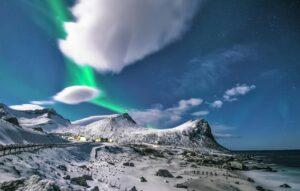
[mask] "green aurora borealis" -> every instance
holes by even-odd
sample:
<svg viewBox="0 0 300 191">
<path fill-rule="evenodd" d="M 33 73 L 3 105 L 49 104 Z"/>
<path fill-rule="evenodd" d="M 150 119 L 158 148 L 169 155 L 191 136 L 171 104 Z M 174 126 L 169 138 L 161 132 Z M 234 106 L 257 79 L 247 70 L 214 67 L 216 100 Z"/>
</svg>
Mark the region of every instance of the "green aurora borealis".
<svg viewBox="0 0 300 191">
<path fill-rule="evenodd" d="M 120 106 L 115 104 L 111 101 L 109 99 L 103 87 L 100 86 L 95 76 L 93 69 L 89 66 L 80 66 L 78 65 L 68 58 L 65 57 L 66 71 L 67 69 L 66 86 L 78 85 L 82 85 L 99 89 L 101 93 L 98 97 L 90 101 L 92 103 L 102 107 L 106 108 L 115 112 L 123 113 L 127 110 Z M 55 27 L 56 35 L 55 33 L 55 38 L 59 39 L 63 39 L 66 37 L 66 33 L 64 29 L 64 23 L 70 21 L 72 17 L 65 2 L 60 0 L 51 0 L 46 2 L 51 12 L 52 17 L 52 21 Z"/>
</svg>

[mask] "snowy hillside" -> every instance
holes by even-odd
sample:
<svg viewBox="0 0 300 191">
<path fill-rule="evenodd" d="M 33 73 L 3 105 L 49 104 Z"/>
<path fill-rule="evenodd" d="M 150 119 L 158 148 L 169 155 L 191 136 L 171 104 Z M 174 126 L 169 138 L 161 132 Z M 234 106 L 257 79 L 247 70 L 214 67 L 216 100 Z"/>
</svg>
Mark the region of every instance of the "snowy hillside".
<svg viewBox="0 0 300 191">
<path fill-rule="evenodd" d="M 71 133 L 83 135 L 87 137 L 97 137 L 108 138 L 112 139 L 115 143 L 143 143 L 167 145 L 176 146 L 186 147 L 203 150 L 205 148 L 217 150 L 226 150 L 216 142 L 211 132 L 211 129 L 207 121 L 201 119 L 193 121 L 189 121 L 177 127 L 172 128 L 168 129 L 151 129 L 143 127 L 137 125 L 135 121 L 127 114 L 121 114 L 106 116 L 96 116 L 80 120 L 73 123 L 75 126 L 63 130 Z"/>
<path fill-rule="evenodd" d="M 71 125 L 69 121 L 58 114 L 57 114 L 55 110 L 51 109 L 47 109 L 27 110 L 23 111 L 10 108 L 3 104 L 0 104 L 0 119 L 2 119 L 11 123 L 18 126 L 31 128 L 35 128 L 39 127 L 46 131 L 51 131 L 58 128 L 63 127 L 67 127 Z"/>
<path fill-rule="evenodd" d="M 55 137 L 57 136 L 47 134 L 47 133 L 35 131 L 31 129 L 25 128 L 20 127 L 1 119 L 0 120 L 0 145 L 18 144 L 37 143 L 59 143 L 66 142 L 58 137 Z"/>
<path fill-rule="evenodd" d="M 83 135 L 87 137 L 96 137 L 109 138 L 113 139 L 115 138 L 119 140 L 124 136 L 127 136 L 127 133 L 132 131 L 136 131 L 137 129 L 144 130 L 146 129 L 142 127 L 139 127 L 133 119 L 126 113 L 124 114 L 107 115 L 101 116 L 94 116 L 86 118 L 73 122 L 72 121 L 72 126 L 68 128 L 61 128 L 56 130 L 56 132 L 64 133 L 67 132 L 74 134 L 78 134 Z"/>
</svg>

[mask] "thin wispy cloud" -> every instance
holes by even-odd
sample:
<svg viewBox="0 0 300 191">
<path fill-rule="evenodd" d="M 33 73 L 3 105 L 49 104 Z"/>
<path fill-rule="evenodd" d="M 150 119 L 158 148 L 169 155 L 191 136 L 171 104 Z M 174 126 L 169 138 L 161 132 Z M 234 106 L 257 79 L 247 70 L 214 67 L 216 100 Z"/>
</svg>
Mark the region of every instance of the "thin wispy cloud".
<svg viewBox="0 0 300 191">
<path fill-rule="evenodd" d="M 185 100 L 180 100 L 177 105 L 169 108 L 164 109 L 162 105 L 159 105 L 149 109 L 138 110 L 134 109 L 129 111 L 130 115 L 140 124 L 145 126 L 150 124 L 158 128 L 162 128 L 167 127 L 181 120 L 183 116 L 184 115 L 191 109 L 202 104 L 203 100 L 200 98 L 193 98 Z"/>
<path fill-rule="evenodd" d="M 208 110 L 204 110 L 202 111 L 198 111 L 191 114 L 192 115 L 198 117 L 206 116 L 207 115 L 210 113 Z"/>
<path fill-rule="evenodd" d="M 9 106 L 11 109 L 23 111 L 30 110 L 39 110 L 44 109 L 44 108 L 38 105 L 30 104 L 22 104 L 20 105 L 13 105 Z"/>
<path fill-rule="evenodd" d="M 38 101 L 32 101 L 29 103 L 36 105 L 51 105 L 55 104 L 55 101 L 51 100 L 42 100 Z"/>
<path fill-rule="evenodd" d="M 238 135 L 232 134 L 232 131 L 236 128 L 234 127 L 222 124 L 212 124 L 212 131 L 215 137 L 219 139 L 224 139 L 235 138 L 239 138 L 239 136 Z"/>
<path fill-rule="evenodd" d="M 255 89 L 257 87 L 254 85 L 249 85 L 245 84 L 239 85 L 241 84 L 236 84 L 236 86 L 229 89 L 225 91 L 225 92 L 223 96 L 224 101 L 236 101 L 238 96 L 244 95 L 249 93 L 250 91 Z"/>
</svg>

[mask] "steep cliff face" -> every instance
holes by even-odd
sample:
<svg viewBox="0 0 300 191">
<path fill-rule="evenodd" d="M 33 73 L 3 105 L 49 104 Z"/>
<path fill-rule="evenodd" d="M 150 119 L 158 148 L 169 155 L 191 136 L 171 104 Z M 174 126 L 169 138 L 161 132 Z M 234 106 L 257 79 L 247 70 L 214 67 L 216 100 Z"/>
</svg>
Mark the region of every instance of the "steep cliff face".
<svg viewBox="0 0 300 191">
<path fill-rule="evenodd" d="M 207 121 L 203 119 L 193 121 L 189 121 L 177 127 L 169 129 L 157 130 L 149 129 L 142 133 L 134 133 L 134 142 L 140 142 L 151 143 L 165 145 L 171 145 L 196 149 L 207 149 L 220 150 L 225 151 L 226 149 L 218 144 L 215 139 L 211 132 L 211 129 Z"/>
</svg>

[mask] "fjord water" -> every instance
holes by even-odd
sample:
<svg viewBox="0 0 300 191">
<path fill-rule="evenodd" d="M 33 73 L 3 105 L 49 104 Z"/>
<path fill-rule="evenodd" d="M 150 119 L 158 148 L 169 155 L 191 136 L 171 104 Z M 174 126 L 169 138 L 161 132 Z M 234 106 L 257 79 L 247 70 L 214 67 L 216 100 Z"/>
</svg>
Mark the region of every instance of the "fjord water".
<svg viewBox="0 0 300 191">
<path fill-rule="evenodd" d="M 274 169 L 278 171 L 276 172 L 252 171 L 245 172 L 246 176 L 253 178 L 257 183 L 262 185 L 266 188 L 276 191 L 300 191 L 300 150 L 270 150 L 268 151 L 240 151 L 237 153 L 249 154 L 259 159 L 268 164 Z M 285 183 L 291 186 L 291 188 L 280 188 L 279 186 Z"/>
</svg>

